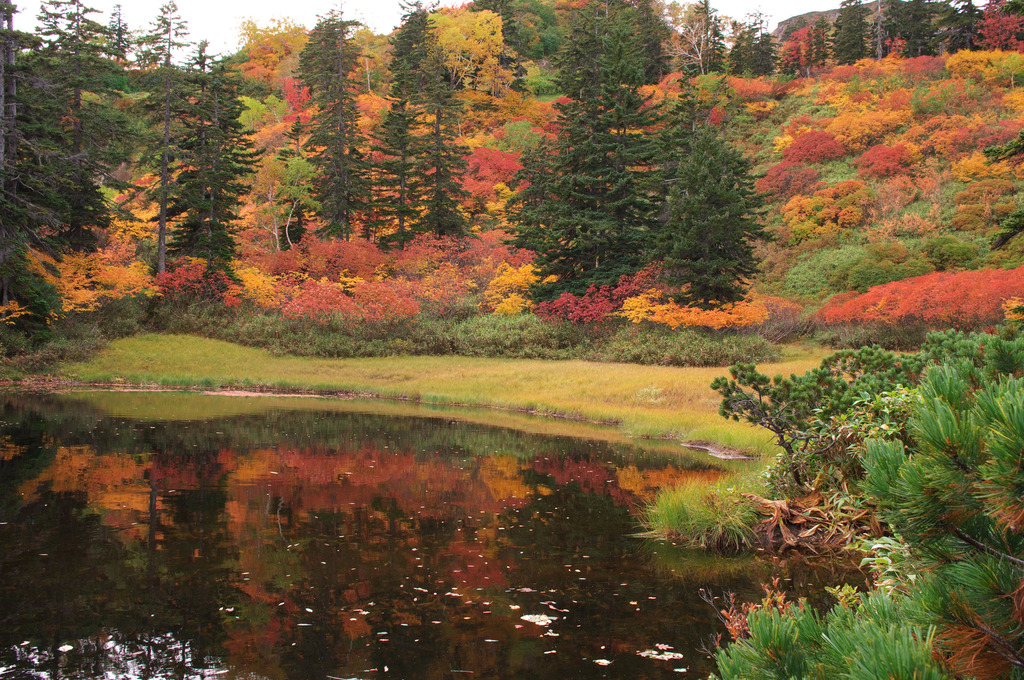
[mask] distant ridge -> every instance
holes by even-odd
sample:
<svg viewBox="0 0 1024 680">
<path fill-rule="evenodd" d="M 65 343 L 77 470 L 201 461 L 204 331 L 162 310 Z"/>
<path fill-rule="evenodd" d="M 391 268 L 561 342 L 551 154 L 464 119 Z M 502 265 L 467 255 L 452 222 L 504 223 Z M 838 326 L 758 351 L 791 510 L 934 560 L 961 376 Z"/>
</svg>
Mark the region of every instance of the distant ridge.
<svg viewBox="0 0 1024 680">
<path fill-rule="evenodd" d="M 778 40 L 782 40 L 790 26 L 800 26 L 800 22 L 803 21 L 805 25 L 812 25 L 820 19 L 823 15 L 830 23 L 834 23 L 839 14 L 840 10 L 837 8 L 823 11 L 814 11 L 794 16 L 779 22 L 776 28 L 772 31 L 772 35 Z M 877 4 L 876 2 L 865 3 L 870 7 L 871 11 L 868 17 L 868 21 L 873 23 L 877 14 L 876 10 Z"/>
</svg>

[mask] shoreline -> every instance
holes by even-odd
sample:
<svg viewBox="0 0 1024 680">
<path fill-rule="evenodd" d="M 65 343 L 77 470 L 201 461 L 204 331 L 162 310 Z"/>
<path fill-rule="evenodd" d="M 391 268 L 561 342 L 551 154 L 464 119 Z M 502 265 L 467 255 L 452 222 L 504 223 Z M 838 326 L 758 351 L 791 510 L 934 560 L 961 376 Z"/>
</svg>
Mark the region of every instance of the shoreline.
<svg viewBox="0 0 1024 680">
<path fill-rule="evenodd" d="M 162 385 L 155 383 L 119 381 L 86 381 L 36 377 L 24 380 L 0 380 L 0 391 L 29 392 L 35 391 L 60 394 L 81 391 L 132 393 L 193 393 L 198 395 L 247 398 L 316 399 L 350 401 L 361 400 L 439 406 L 459 410 L 470 409 L 491 411 L 612 428 L 629 440 L 644 442 L 676 442 L 684 449 L 703 453 L 710 457 L 723 461 L 750 461 L 759 459 L 756 452 L 732 447 L 701 439 L 685 440 L 669 434 L 658 436 L 641 435 L 631 436 L 621 431 L 621 420 L 591 420 L 580 414 L 513 407 L 494 404 L 425 401 L 419 396 L 397 395 L 341 390 L 330 390 L 283 388 L 270 385 L 250 385 L 246 386 L 226 384 L 214 389 L 187 385 Z"/>
</svg>

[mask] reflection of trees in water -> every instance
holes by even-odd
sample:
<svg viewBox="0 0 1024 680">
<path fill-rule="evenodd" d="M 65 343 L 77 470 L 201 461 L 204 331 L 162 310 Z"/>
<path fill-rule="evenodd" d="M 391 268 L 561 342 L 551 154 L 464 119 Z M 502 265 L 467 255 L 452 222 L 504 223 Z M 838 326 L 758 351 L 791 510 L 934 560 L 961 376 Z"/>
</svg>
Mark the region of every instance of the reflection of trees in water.
<svg viewBox="0 0 1024 680">
<path fill-rule="evenodd" d="M 671 669 L 655 669 L 633 649 L 656 639 L 669 642 L 715 629 L 704 605 L 655 569 L 650 555 L 638 553 L 639 540 L 623 538 L 639 528 L 627 509 L 648 489 L 671 480 L 717 477 L 712 469 L 684 470 L 631 448 L 433 420 L 288 411 L 199 422 L 151 423 L 104 417 L 55 397 L 42 397 L 37 408 L 26 398 L 4 397 L 0 421 L 0 476 L 4 527 L 0 525 L 0 665 L 60 665 L 61 675 L 156 677 L 230 665 L 233 670 L 273 677 L 347 677 L 387 665 L 398 677 L 449 678 L 454 667 L 496 677 L 562 677 L 595 671 L 589 659 L 624 654 L 616 669 L 642 677 L 670 677 Z M 546 630 L 518 618 L 525 613 L 555 613 L 558 637 L 542 637 Z M 71 653 L 58 652 L 67 641 L 76 641 Z M 557 646 L 560 659 L 543 654 Z"/>
</svg>

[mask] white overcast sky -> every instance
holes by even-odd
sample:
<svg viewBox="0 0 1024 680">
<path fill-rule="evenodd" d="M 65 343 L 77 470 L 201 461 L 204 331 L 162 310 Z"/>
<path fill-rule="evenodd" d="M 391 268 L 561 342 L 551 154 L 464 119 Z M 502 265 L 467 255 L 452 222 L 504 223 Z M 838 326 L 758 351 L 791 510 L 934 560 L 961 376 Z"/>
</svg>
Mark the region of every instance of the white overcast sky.
<svg viewBox="0 0 1024 680">
<path fill-rule="evenodd" d="M 191 41 L 208 40 L 213 51 L 224 54 L 235 51 L 238 45 L 237 35 L 240 22 L 250 18 L 262 25 L 275 18 L 289 18 L 308 27 L 313 27 L 317 16 L 339 5 L 338 0 L 176 0 L 180 15 L 188 22 Z M 809 11 L 830 9 L 839 5 L 839 0 L 793 0 L 784 4 L 759 0 L 712 0 L 712 5 L 723 15 L 741 19 L 753 11 L 760 11 L 769 17 L 771 29 L 777 21 Z M 345 0 L 342 7 L 347 17 L 358 19 L 378 33 L 390 33 L 400 20 L 402 12 L 400 0 Z M 113 6 L 120 3 L 125 20 L 131 29 L 147 28 L 163 3 L 163 0 L 93 0 L 87 4 L 100 12 L 94 18 L 106 24 Z M 27 31 L 34 27 L 41 0 L 13 0 L 20 11 L 16 18 L 16 27 Z M 441 4 L 460 5 L 462 0 L 446 0 Z"/>
</svg>

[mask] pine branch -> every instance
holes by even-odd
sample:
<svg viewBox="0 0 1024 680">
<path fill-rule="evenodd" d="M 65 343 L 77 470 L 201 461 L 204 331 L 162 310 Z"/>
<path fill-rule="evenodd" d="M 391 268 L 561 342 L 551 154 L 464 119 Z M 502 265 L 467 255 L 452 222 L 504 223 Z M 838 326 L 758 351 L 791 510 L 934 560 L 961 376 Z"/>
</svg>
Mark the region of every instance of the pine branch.
<svg viewBox="0 0 1024 680">
<path fill-rule="evenodd" d="M 1001 559 L 1004 559 L 1017 566 L 1024 567 L 1024 560 L 1002 552 L 992 547 L 982 543 L 964 533 L 958 528 L 952 528 L 952 533 L 966 543 L 983 552 Z"/>
</svg>

